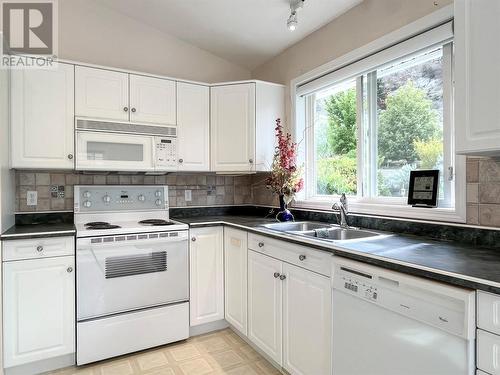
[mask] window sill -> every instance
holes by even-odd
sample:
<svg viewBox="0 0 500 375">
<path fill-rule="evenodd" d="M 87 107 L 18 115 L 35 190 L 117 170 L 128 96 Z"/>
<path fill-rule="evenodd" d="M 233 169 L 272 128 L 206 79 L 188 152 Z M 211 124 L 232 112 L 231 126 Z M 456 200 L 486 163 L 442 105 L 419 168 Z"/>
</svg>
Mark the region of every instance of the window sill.
<svg viewBox="0 0 500 375">
<path fill-rule="evenodd" d="M 431 221 L 435 221 L 459 223 L 466 223 L 466 217 L 465 208 L 429 208 L 413 207 L 405 205 L 358 202 L 349 202 L 349 212 L 355 214 L 363 214 L 381 216 L 394 218 L 417 219 Z M 306 209 L 331 210 L 334 200 L 302 200 L 293 202 L 293 208 Z"/>
</svg>

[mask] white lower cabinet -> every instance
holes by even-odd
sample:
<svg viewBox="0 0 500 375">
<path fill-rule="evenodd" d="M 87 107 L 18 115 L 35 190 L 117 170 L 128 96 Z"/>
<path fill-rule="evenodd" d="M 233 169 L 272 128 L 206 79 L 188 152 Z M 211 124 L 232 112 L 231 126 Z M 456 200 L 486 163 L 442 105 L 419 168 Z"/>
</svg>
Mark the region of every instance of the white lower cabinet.
<svg viewBox="0 0 500 375">
<path fill-rule="evenodd" d="M 329 375 L 331 371 L 331 286 L 329 278 L 311 271 L 254 251 L 249 249 L 248 254 L 248 338 L 267 355 L 291 374 L 306 375 Z"/>
<path fill-rule="evenodd" d="M 206 227 L 204 228 L 195 228 L 190 230 L 190 247 L 189 251 L 190 255 L 190 325 L 194 326 L 224 319 L 224 280 L 223 227 Z"/>
<path fill-rule="evenodd" d="M 75 351 L 75 291 L 74 256 L 62 256 L 58 257 L 3 262 L 3 287 L 4 367 L 11 367 L 70 354 Z"/>
<path fill-rule="evenodd" d="M 247 255 L 248 251 L 247 244 L 247 232 L 231 228 L 224 228 L 224 254 L 225 306 L 225 320 L 229 323 L 242 334 L 247 335 Z"/>
<path fill-rule="evenodd" d="M 332 322 L 331 313 L 331 284 L 329 278 L 290 264 L 284 263 L 283 273 L 286 277 L 283 284 L 283 367 L 292 374 L 303 375 L 316 374 L 331 374 L 331 326 Z"/>
<path fill-rule="evenodd" d="M 478 329 L 477 332 L 477 352 L 476 350 L 477 358 L 477 363 L 476 364 L 478 369 L 483 370 L 490 374 L 495 375 L 500 375 L 500 336 Z"/>
<path fill-rule="evenodd" d="M 278 260 L 250 250 L 248 252 L 248 338 L 278 364 L 282 365 L 282 293 L 283 283 L 280 277 L 282 270 L 282 262 Z"/>
</svg>

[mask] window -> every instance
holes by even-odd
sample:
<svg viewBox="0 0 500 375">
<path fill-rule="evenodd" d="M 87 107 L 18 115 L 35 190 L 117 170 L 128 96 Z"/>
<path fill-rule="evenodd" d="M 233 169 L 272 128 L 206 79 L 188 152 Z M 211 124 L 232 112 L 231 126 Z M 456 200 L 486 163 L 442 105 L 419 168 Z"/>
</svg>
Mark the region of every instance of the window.
<svg viewBox="0 0 500 375">
<path fill-rule="evenodd" d="M 333 202 L 339 194 L 346 193 L 359 212 L 383 214 L 399 206 L 400 211 L 412 209 L 406 206 L 410 171 L 417 169 L 438 169 L 440 173 L 438 208 L 455 210 L 455 160 L 453 147 L 452 94 L 452 62 L 453 42 L 448 27 L 443 38 L 443 26 L 438 31 L 432 30 L 429 35 L 419 35 L 419 41 L 409 40 L 313 80 L 297 88 L 298 100 L 297 114 L 303 114 L 303 127 L 305 136 L 306 188 L 302 201 L 316 205 Z"/>
<path fill-rule="evenodd" d="M 351 195 L 356 195 L 357 191 L 357 123 L 356 80 L 350 80 L 343 83 L 334 85 L 311 96 L 314 108 L 313 120 L 314 136 L 313 144 L 314 150 L 314 159 L 313 168 L 315 172 L 315 195 L 329 195 L 345 193 Z"/>
</svg>

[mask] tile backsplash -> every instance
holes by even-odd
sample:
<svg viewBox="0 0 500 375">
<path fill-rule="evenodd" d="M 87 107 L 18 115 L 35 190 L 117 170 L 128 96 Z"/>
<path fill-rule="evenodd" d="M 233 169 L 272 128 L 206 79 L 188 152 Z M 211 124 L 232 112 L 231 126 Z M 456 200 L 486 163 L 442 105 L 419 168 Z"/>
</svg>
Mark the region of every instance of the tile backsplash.
<svg viewBox="0 0 500 375">
<path fill-rule="evenodd" d="M 251 194 L 252 176 L 221 176 L 213 174 L 171 174 L 159 176 L 153 176 L 134 174 L 83 174 L 68 172 L 48 172 L 16 171 L 16 207 L 18 212 L 51 211 L 73 210 L 73 187 L 78 184 L 85 185 L 139 185 L 146 184 L 169 185 L 169 201 L 171 207 L 244 204 L 252 203 Z M 37 206 L 31 206 L 27 205 L 27 191 L 37 191 Z M 185 190 L 192 190 L 192 201 L 185 202 Z"/>
<path fill-rule="evenodd" d="M 467 223 L 469 224 L 496 227 L 500 227 L 500 159 L 488 158 L 477 158 L 469 157 L 467 160 Z"/>
<path fill-rule="evenodd" d="M 232 205 L 249 204 L 268 206 L 274 206 L 278 204 L 277 199 L 265 186 L 266 173 L 258 173 L 253 175 L 233 176 L 223 176 L 212 173 L 198 173 L 186 174 L 174 173 L 162 176 L 151 176 L 135 174 L 84 174 L 68 172 L 48 172 L 16 171 L 16 206 L 18 212 L 73 210 L 73 186 L 77 184 L 120 184 L 124 185 L 135 184 L 148 184 L 169 185 L 169 198 L 171 207 Z M 467 162 L 467 224 L 500 227 L 500 159 L 468 157 Z M 38 204 L 34 206 L 27 206 L 27 191 L 37 191 L 38 199 Z M 185 190 L 192 190 L 192 201 L 185 202 Z"/>
</svg>

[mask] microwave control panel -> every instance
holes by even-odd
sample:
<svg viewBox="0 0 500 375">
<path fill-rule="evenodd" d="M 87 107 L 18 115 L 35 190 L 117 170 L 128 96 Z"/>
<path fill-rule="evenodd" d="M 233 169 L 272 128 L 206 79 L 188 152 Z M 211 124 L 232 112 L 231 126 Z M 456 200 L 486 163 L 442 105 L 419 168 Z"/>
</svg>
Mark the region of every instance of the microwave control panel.
<svg viewBox="0 0 500 375">
<path fill-rule="evenodd" d="M 173 167 L 177 167 L 177 142 L 176 138 L 162 138 L 158 137 L 155 139 L 156 149 L 156 168 Z"/>
</svg>

